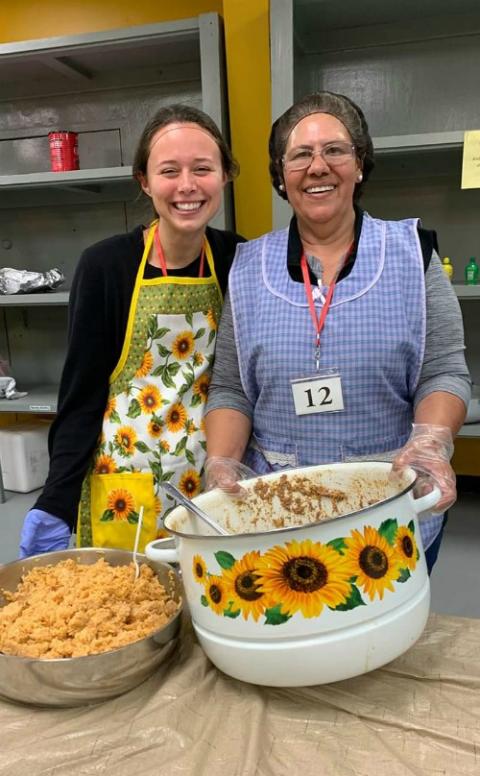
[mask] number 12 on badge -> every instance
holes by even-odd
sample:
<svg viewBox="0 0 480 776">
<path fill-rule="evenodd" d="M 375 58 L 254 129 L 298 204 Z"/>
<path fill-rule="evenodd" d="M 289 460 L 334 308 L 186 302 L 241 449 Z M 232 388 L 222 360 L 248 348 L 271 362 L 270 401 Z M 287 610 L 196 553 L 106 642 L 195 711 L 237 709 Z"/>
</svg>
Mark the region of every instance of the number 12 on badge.
<svg viewBox="0 0 480 776">
<path fill-rule="evenodd" d="M 326 412 L 338 412 L 344 410 L 344 406 L 341 379 L 338 373 L 333 374 L 319 375 L 308 378 L 303 378 L 291 381 L 291 383 L 296 415 L 312 414 Z"/>
</svg>

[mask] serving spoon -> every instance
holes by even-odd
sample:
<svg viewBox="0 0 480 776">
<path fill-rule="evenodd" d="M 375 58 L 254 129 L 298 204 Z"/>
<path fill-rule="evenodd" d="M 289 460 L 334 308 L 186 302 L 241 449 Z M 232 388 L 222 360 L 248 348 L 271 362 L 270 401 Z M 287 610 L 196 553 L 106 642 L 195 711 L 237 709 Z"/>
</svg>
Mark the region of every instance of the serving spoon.
<svg viewBox="0 0 480 776">
<path fill-rule="evenodd" d="M 138 519 L 133 552 L 133 561 L 135 568 L 135 572 L 134 579 L 137 580 L 140 575 L 140 567 L 137 558 L 137 554 L 139 542 L 143 519 L 144 509 L 144 505 L 140 506 Z"/>
<path fill-rule="evenodd" d="M 175 486 L 168 482 L 163 482 L 162 485 L 163 490 L 171 496 L 176 502 L 180 504 L 189 511 L 197 516 L 218 534 L 223 535 L 229 535 L 229 533 L 189 499 L 178 489 Z"/>
</svg>

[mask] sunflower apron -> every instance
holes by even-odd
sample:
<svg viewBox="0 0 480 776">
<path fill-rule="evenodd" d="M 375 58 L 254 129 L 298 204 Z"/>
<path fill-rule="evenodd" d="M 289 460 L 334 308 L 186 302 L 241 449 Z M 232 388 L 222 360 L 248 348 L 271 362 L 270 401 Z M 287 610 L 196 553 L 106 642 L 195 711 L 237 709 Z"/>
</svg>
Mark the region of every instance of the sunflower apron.
<svg viewBox="0 0 480 776">
<path fill-rule="evenodd" d="M 217 326 L 222 304 L 222 294 L 216 277 L 211 249 L 206 241 L 205 249 L 211 276 L 198 278 L 167 276 L 144 280 L 144 270 L 154 237 L 156 222 L 149 230 L 131 301 L 124 346 L 118 363 L 110 379 L 110 389 L 100 437 L 93 455 L 93 459 L 82 485 L 77 528 L 77 545 L 133 549 L 140 507 L 144 509 L 139 547 L 142 552 L 145 544 L 162 534 L 163 519 L 174 506 L 174 502 L 162 491 L 162 482 L 169 480 L 190 498 L 200 492 L 206 448 L 203 415 L 213 360 Z"/>
</svg>

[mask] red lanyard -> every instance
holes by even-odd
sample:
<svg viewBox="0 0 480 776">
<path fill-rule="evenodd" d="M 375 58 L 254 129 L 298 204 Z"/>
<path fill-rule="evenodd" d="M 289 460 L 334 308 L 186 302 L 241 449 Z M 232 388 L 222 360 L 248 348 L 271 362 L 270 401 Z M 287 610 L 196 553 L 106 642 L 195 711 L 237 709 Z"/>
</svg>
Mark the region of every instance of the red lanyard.
<svg viewBox="0 0 480 776">
<path fill-rule="evenodd" d="M 159 261 L 161 270 L 164 277 L 168 275 L 167 267 L 165 258 L 158 231 L 158 225 L 154 233 L 154 239 L 155 247 Z M 200 258 L 200 265 L 198 278 L 203 278 L 204 272 L 205 246 L 203 243 Z"/>
<path fill-rule="evenodd" d="M 301 257 L 301 267 L 306 294 L 309 306 L 310 313 L 316 333 L 315 344 L 315 360 L 317 372 L 319 370 L 320 360 L 320 335 L 325 323 L 326 317 L 328 313 L 333 295 L 338 276 L 352 252 L 354 245 L 353 242 L 344 259 L 329 286 L 320 315 L 317 317 L 308 267 L 306 256 L 304 250 Z"/>
</svg>

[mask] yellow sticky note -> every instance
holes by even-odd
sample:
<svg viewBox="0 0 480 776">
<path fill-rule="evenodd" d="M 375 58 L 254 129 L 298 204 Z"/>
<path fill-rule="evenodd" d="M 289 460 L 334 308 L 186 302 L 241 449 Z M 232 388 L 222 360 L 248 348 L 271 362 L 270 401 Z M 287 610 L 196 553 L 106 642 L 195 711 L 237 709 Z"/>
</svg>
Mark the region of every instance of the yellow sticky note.
<svg viewBox="0 0 480 776">
<path fill-rule="evenodd" d="M 480 188 L 480 130 L 471 130 L 464 133 L 462 176 L 461 189 Z"/>
</svg>

